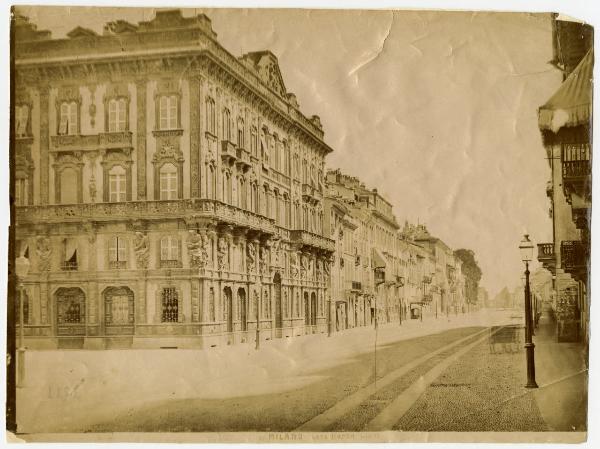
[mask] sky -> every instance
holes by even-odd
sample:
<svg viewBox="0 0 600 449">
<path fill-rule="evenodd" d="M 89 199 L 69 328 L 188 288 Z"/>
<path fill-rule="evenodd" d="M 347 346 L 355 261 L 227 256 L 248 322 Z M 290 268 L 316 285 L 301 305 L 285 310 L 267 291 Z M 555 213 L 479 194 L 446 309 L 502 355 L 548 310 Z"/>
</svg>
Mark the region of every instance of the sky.
<svg viewBox="0 0 600 449">
<path fill-rule="evenodd" d="M 187 9 L 184 16 L 202 12 L 210 17 L 220 43 L 235 56 L 251 51 L 270 49 L 278 58 L 287 91 L 295 93 L 305 115 L 319 114 L 325 131 L 325 141 L 335 150 L 327 159 L 327 168 L 340 168 L 344 173 L 360 177 L 369 188 L 375 187 L 392 203 L 399 222 L 425 223 L 430 232 L 454 248 L 471 248 L 483 272 L 481 284 L 493 296 L 506 285 L 511 289 L 520 284 L 523 268 L 517 245 L 527 231 L 535 243 L 552 242 L 551 221 L 548 214 L 550 205 L 544 191 L 551 174 L 537 125 L 537 110 L 561 84 L 561 74 L 548 63 L 552 57 L 550 15 L 544 14 L 490 13 L 415 11 L 249 10 Z M 19 7 L 41 29 L 50 29 L 57 39 L 79 25 L 101 32 L 104 22 L 121 18 L 134 23 L 154 17 L 153 9 Z"/>
</svg>

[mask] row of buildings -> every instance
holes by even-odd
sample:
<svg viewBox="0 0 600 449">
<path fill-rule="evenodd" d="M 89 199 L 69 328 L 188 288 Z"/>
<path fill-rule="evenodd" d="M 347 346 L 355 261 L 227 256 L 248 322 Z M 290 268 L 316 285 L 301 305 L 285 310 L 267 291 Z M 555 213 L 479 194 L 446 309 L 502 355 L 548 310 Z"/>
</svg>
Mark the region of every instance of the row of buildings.
<svg viewBox="0 0 600 449">
<path fill-rule="evenodd" d="M 553 18 L 553 65 L 563 73 L 563 83 L 547 102 L 539 108 L 538 118 L 547 160 L 551 170 L 551 177 L 545 190 L 550 201 L 549 214 L 553 228 L 553 242 L 538 244 L 538 260 L 552 275 L 551 291 L 552 305 L 557 321 L 557 341 L 580 341 L 587 345 L 589 337 L 589 322 L 590 292 L 589 287 L 590 253 L 592 127 L 592 83 L 594 58 L 593 47 L 593 28 L 589 25 L 555 16 Z"/>
<path fill-rule="evenodd" d="M 159 10 L 153 19 L 135 24 L 120 20 L 107 23 L 102 34 L 79 26 L 60 39 L 53 39 L 49 31 L 38 30 L 26 17 L 14 16 L 13 141 L 14 255 L 29 260 L 28 274 L 19 280 L 27 348 L 204 347 L 261 339 L 282 338 L 359 326 L 464 310 L 464 284 L 460 264 L 446 244 L 430 235 L 424 226 L 398 226 L 391 204 L 374 190 L 367 190 L 357 179 L 325 170 L 325 158 L 330 152 L 319 117 L 303 115 L 295 95 L 286 89 L 275 55 L 266 50 L 235 57 L 219 44 L 209 18 L 203 14 L 185 18 L 179 10 Z"/>
</svg>

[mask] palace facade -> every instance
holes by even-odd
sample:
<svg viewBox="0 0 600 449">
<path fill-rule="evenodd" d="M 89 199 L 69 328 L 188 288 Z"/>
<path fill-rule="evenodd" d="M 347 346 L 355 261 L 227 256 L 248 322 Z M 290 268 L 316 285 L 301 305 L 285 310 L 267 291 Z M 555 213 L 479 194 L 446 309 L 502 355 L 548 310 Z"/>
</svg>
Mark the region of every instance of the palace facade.
<svg viewBox="0 0 600 449">
<path fill-rule="evenodd" d="M 154 19 L 136 24 L 120 21 L 106 23 L 102 35 L 80 26 L 56 40 L 21 16 L 14 19 L 14 162 L 17 254 L 29 258 L 31 266 L 23 284 L 25 346 L 34 348 L 205 347 L 262 339 L 278 338 L 327 331 L 330 273 L 334 241 L 324 236 L 324 162 L 331 149 L 325 142 L 323 129 L 318 116 L 307 117 L 300 112 L 296 97 L 285 88 L 276 57 L 269 50 L 234 57 L 218 43 L 209 18 L 202 14 L 185 18 L 179 10 L 158 10 Z"/>
</svg>

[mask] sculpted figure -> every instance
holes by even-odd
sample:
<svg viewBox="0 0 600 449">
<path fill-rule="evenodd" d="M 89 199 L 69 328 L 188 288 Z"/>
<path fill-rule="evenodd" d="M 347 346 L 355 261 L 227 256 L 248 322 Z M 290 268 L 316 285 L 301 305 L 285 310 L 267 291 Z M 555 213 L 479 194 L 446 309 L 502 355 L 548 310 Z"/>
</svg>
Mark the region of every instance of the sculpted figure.
<svg viewBox="0 0 600 449">
<path fill-rule="evenodd" d="M 254 244 L 255 243 L 249 242 L 247 244 L 247 263 L 248 271 L 253 272 L 255 271 L 256 263 L 256 248 Z"/>
<path fill-rule="evenodd" d="M 261 274 L 267 274 L 268 270 L 267 257 L 267 250 L 263 247 L 261 245 L 259 253 L 260 259 L 260 270 Z"/>
<path fill-rule="evenodd" d="M 38 236 L 36 243 L 36 251 L 39 261 L 39 272 L 50 271 L 50 258 L 52 251 L 49 238 L 44 236 Z"/>
<path fill-rule="evenodd" d="M 205 241 L 209 238 L 205 235 L 201 235 L 195 230 L 190 230 L 189 233 L 187 246 L 190 260 L 190 265 L 195 268 L 204 268 L 208 260 L 208 253 L 206 249 L 206 243 Z"/>
<path fill-rule="evenodd" d="M 221 271 L 228 269 L 228 257 L 227 259 L 228 245 L 226 239 L 223 237 L 219 237 L 218 241 L 217 252 L 217 257 L 218 269 Z"/>
<path fill-rule="evenodd" d="M 302 256 L 301 254 L 301 270 L 302 278 L 304 278 L 307 276 L 309 269 L 309 261 L 307 256 L 303 254 Z"/>
<path fill-rule="evenodd" d="M 317 261 L 316 270 L 317 280 L 322 280 L 323 272 L 323 263 L 320 259 L 318 260 Z"/>
<path fill-rule="evenodd" d="M 293 252 L 292 252 L 290 256 L 290 260 L 291 274 L 293 278 L 297 278 L 299 274 L 298 257 L 297 253 Z"/>
<path fill-rule="evenodd" d="M 139 231 L 135 233 L 134 244 L 134 251 L 135 251 L 137 267 L 140 269 L 147 269 L 148 265 L 149 252 L 149 248 L 148 237 L 143 233 Z"/>
</svg>

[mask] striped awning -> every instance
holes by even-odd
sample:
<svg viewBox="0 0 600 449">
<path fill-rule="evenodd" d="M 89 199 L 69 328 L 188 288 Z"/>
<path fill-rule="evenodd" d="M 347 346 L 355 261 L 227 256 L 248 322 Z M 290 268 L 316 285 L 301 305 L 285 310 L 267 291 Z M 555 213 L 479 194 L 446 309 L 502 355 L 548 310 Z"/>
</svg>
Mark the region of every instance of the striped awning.
<svg viewBox="0 0 600 449">
<path fill-rule="evenodd" d="M 538 122 L 540 130 L 550 130 L 555 133 L 559 131 L 562 127 L 573 127 L 590 123 L 592 108 L 593 70 L 594 56 L 591 48 L 575 69 L 567 78 L 546 104 L 541 107 L 538 112 Z"/>
</svg>

